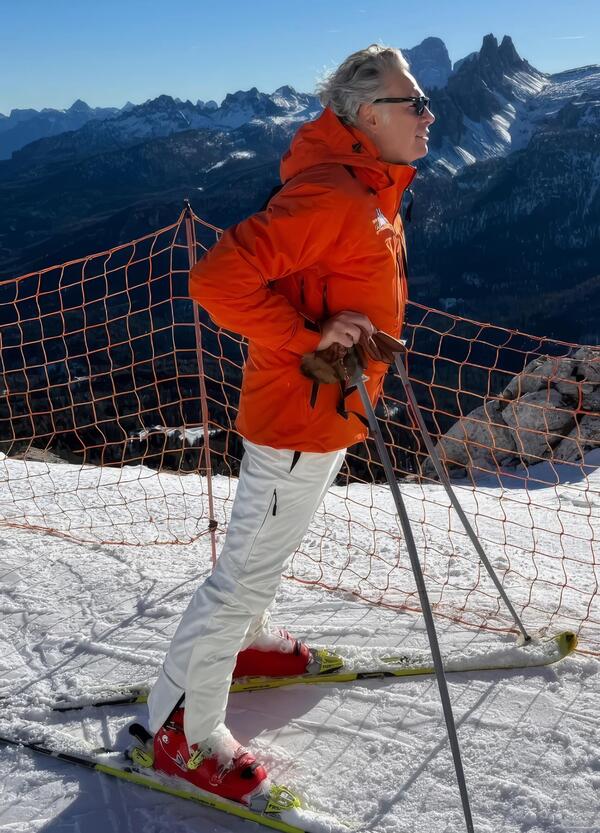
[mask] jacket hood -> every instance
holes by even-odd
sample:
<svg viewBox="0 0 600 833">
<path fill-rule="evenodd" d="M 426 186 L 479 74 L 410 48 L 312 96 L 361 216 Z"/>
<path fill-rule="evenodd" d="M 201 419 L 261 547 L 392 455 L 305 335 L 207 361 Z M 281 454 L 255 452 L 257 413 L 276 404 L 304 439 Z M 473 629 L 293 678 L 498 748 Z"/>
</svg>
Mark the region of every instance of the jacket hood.
<svg viewBox="0 0 600 833">
<path fill-rule="evenodd" d="M 330 108 L 326 107 L 318 118 L 302 125 L 293 137 L 289 150 L 283 155 L 280 166 L 281 181 L 284 185 L 288 180 L 311 167 L 327 163 L 351 165 L 359 174 L 362 180 L 379 192 L 392 187 L 400 194 L 413 181 L 417 169 L 411 165 L 389 163 L 380 159 L 377 147 L 367 135 L 355 127 L 343 124 Z"/>
</svg>

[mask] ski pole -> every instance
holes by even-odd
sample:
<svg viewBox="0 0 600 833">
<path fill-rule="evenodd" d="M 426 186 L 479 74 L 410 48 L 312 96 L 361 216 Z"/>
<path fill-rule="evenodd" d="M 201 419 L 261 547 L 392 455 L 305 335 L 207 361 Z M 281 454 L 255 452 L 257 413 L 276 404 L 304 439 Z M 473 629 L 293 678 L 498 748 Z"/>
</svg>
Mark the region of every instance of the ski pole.
<svg viewBox="0 0 600 833">
<path fill-rule="evenodd" d="M 488 573 L 526 642 L 531 640 L 521 620 L 511 602 L 485 552 L 457 497 L 445 468 L 434 445 L 426 425 L 400 353 L 395 354 L 395 366 L 404 388 L 413 417 L 416 422 L 435 470 L 445 490 L 448 497 L 480 559 L 484 565 Z"/>
<path fill-rule="evenodd" d="M 473 823 L 467 787 L 449 693 L 432 612 L 410 522 L 376 416 L 363 381 L 362 370 L 359 366 L 352 383 L 356 385 L 367 416 L 372 435 L 392 493 L 406 543 L 424 617 L 451 749 L 460 793 L 467 833 L 474 833 Z"/>
</svg>

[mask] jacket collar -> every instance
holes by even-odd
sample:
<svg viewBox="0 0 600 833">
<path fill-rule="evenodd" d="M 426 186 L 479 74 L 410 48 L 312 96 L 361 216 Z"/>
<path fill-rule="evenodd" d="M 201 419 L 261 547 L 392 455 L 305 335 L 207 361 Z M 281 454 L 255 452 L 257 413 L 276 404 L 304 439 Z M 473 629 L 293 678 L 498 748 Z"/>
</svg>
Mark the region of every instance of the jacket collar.
<svg viewBox="0 0 600 833">
<path fill-rule="evenodd" d="M 302 125 L 293 137 L 289 150 L 282 157 L 280 169 L 282 184 L 306 169 L 325 163 L 351 165 L 359 179 L 376 191 L 388 216 L 398 208 L 404 191 L 414 179 L 417 169 L 411 165 L 388 163 L 381 159 L 376 145 L 367 135 L 355 127 L 343 124 L 330 108 L 326 107 L 318 118 Z"/>
</svg>

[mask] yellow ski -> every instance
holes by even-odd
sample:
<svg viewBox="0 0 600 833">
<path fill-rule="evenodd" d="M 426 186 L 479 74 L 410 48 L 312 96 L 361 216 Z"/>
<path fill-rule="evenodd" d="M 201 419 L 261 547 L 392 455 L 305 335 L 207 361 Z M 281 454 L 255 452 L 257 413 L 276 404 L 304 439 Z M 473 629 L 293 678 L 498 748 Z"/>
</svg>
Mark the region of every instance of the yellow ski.
<svg viewBox="0 0 600 833">
<path fill-rule="evenodd" d="M 335 652 L 330 649 L 318 649 L 323 653 L 321 667 L 325 669 L 320 673 L 278 677 L 255 676 L 235 679 L 231 686 L 231 692 L 247 692 L 296 685 L 342 684 L 361 680 L 431 675 L 435 673 L 430 653 L 427 649 L 410 649 L 397 654 L 381 649 L 360 649 L 358 657 L 352 656 L 341 645 Z M 497 646 L 475 647 L 447 653 L 444 657 L 445 673 L 467 673 L 475 671 L 511 670 L 546 666 L 558 662 L 574 651 L 577 645 L 577 637 L 573 632 L 565 631 L 552 636 L 534 640 L 526 644 L 506 646 L 505 642 Z M 145 703 L 150 689 L 148 684 L 119 684 L 96 691 L 81 698 L 58 699 L 52 706 L 53 710 L 68 711 L 89 707 Z"/>
<path fill-rule="evenodd" d="M 300 800 L 284 786 L 271 785 L 268 794 L 259 797 L 265 809 L 258 811 L 237 802 L 226 799 L 192 786 L 181 788 L 177 778 L 143 772 L 121 753 L 103 750 L 102 754 L 74 754 L 52 749 L 42 744 L 0 736 L 0 745 L 20 746 L 42 755 L 73 764 L 182 799 L 195 802 L 207 807 L 286 833 L 311 833 L 322 830 L 325 821 L 328 829 L 342 833 L 349 830 L 347 826 L 337 822 L 333 817 L 308 810 L 303 810 Z M 108 758 L 108 762 L 103 762 L 102 758 Z"/>
</svg>

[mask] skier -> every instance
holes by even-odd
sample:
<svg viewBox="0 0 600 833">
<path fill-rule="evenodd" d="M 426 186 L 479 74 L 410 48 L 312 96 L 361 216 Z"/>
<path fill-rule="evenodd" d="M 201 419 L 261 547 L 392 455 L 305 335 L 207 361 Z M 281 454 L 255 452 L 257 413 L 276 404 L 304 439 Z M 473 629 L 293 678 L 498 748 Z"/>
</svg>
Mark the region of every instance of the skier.
<svg viewBox="0 0 600 833">
<path fill-rule="evenodd" d="M 264 210 L 230 228 L 190 272 L 190 294 L 220 326 L 244 335 L 249 342 L 236 427 L 243 438 L 244 454 L 226 538 L 214 571 L 193 596 L 173 638 L 162 669 L 149 697 L 149 724 L 154 736 L 154 767 L 179 776 L 208 791 L 247 804 L 260 789 L 267 771 L 234 739 L 224 723 L 231 676 L 317 673 L 328 669 L 327 660 L 287 633 L 269 626 L 269 610 L 285 566 L 300 543 L 313 516 L 342 465 L 347 447 L 366 438 L 364 415 L 357 392 L 337 384 L 325 384 L 328 368 L 338 373 L 335 359 L 358 343 L 366 344 L 380 330 L 398 338 L 402 327 L 406 297 L 405 244 L 400 209 L 403 195 L 417 171 L 410 163 L 428 153 L 428 131 L 435 117 L 399 49 L 373 45 L 351 55 L 317 87 L 323 114 L 299 128 L 281 162 L 282 187 Z M 389 359 L 369 349 L 367 390 L 374 404 L 380 394 Z"/>
</svg>

